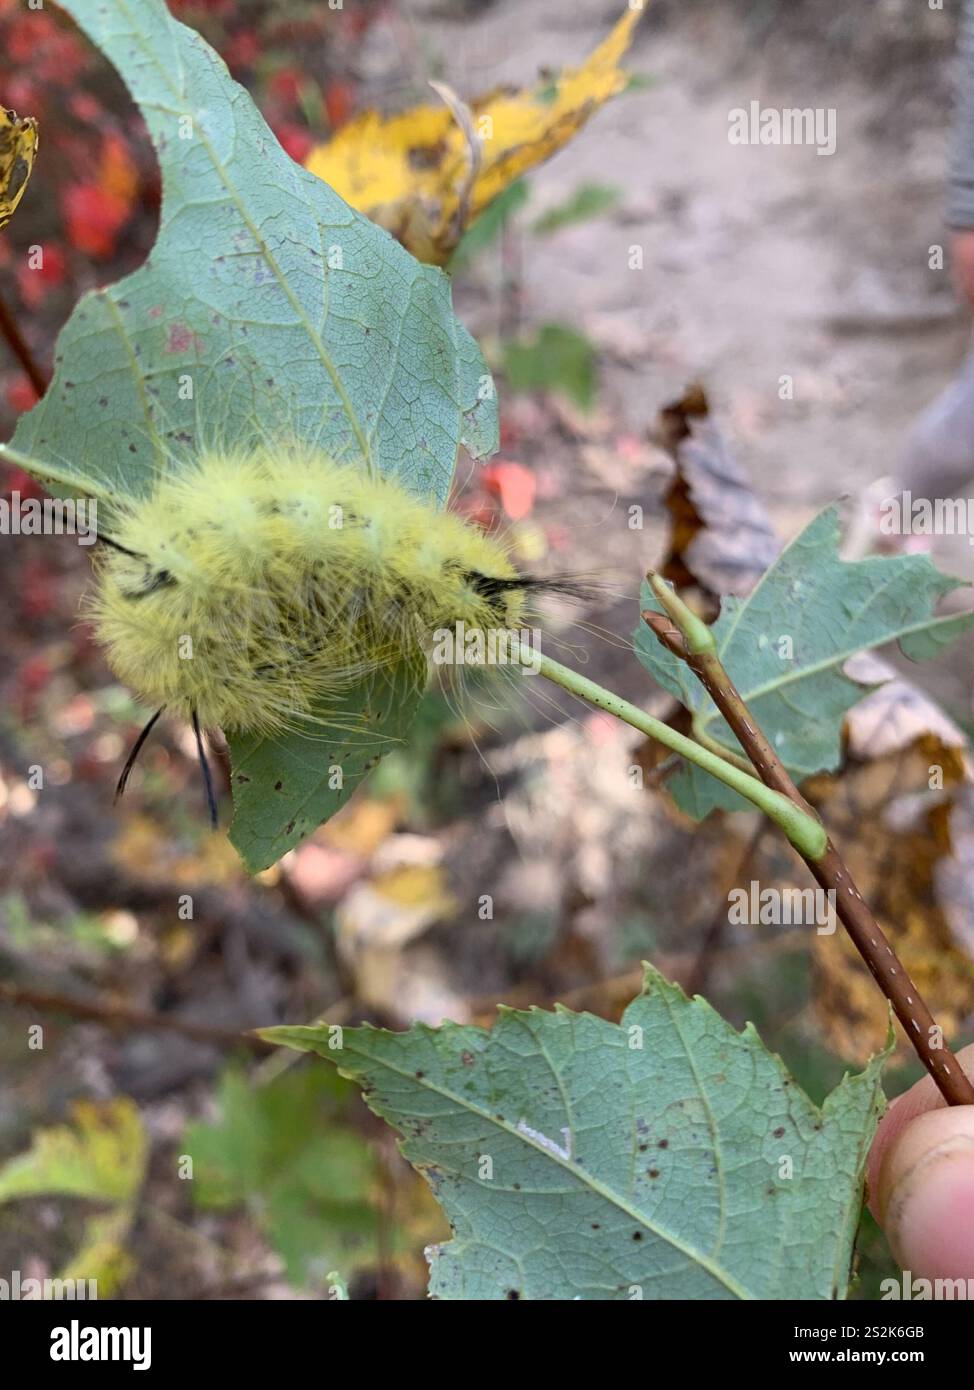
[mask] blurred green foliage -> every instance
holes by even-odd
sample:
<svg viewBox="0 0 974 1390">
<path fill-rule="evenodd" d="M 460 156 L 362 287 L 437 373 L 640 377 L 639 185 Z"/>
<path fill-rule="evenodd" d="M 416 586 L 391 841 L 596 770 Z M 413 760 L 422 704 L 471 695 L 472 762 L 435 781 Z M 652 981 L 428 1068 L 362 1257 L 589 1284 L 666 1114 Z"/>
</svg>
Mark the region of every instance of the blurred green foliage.
<svg viewBox="0 0 974 1390">
<path fill-rule="evenodd" d="M 561 324 L 551 323 L 542 326 L 534 336 L 526 340 L 506 343 L 503 348 L 503 366 L 508 385 L 514 392 L 557 391 L 566 396 L 583 411 L 590 411 L 594 403 L 596 387 L 596 352 L 590 341 L 580 333 Z"/>
<path fill-rule="evenodd" d="M 201 1209 L 245 1208 L 284 1262 L 289 1279 L 298 1286 L 322 1285 L 337 1266 L 344 1278 L 379 1260 L 382 1233 L 377 1195 L 381 1180 L 378 1157 L 372 1146 L 350 1123 L 352 1107 L 358 1106 L 354 1088 L 329 1068 L 294 1067 L 263 1086 L 255 1084 L 235 1069 L 225 1073 L 219 1091 L 220 1119 L 213 1124 L 195 1123 L 185 1133 L 185 1151 L 193 1160 L 192 1196 Z"/>
</svg>

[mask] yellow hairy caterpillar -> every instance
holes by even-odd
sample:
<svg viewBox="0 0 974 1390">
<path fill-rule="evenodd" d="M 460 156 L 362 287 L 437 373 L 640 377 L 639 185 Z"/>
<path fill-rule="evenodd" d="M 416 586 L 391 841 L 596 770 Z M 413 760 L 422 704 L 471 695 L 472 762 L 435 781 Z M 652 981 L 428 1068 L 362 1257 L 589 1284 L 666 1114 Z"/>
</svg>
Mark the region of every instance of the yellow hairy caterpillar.
<svg viewBox="0 0 974 1390">
<path fill-rule="evenodd" d="M 144 741 L 165 708 L 185 716 L 194 728 L 212 819 L 216 809 L 200 727 L 271 734 L 319 720 L 329 700 L 372 672 L 405 664 L 425 672 L 433 633 L 462 623 L 466 629 L 513 629 L 523 625 L 532 588 L 578 595 L 584 589 L 568 579 L 543 580 L 518 574 L 502 544 L 450 512 L 439 511 L 395 482 L 335 461 L 313 446 L 263 444 L 248 450 L 203 450 L 193 465 L 160 476 L 147 496 L 113 500 L 112 533 L 99 557 L 89 613 L 112 670 L 143 702 L 159 707 L 133 747 L 118 784 L 121 792 Z"/>
</svg>

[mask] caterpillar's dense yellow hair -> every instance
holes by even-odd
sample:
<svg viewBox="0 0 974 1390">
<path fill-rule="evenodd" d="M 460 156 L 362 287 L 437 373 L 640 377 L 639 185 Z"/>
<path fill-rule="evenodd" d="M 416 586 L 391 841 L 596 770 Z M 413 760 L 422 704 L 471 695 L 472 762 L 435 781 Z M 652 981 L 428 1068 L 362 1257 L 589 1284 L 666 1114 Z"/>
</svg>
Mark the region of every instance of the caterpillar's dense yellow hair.
<svg viewBox="0 0 974 1390">
<path fill-rule="evenodd" d="M 193 467 L 161 478 L 149 496 L 125 503 L 112 529 L 112 547 L 103 551 L 91 611 L 98 639 L 106 646 L 112 670 L 143 700 L 225 730 L 270 733 L 295 725 L 363 675 L 404 661 L 423 664 L 433 631 L 462 622 L 469 628 L 519 627 L 524 617 L 525 591 L 502 546 L 454 515 L 438 511 L 395 483 L 337 463 L 311 447 L 263 445 L 245 453 L 204 452 Z"/>
</svg>

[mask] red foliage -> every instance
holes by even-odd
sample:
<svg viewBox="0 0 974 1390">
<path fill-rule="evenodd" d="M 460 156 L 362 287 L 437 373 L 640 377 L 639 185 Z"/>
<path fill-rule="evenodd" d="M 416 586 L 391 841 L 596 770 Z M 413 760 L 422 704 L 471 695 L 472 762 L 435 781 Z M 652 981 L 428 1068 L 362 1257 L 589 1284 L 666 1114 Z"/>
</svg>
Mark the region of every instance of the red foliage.
<svg viewBox="0 0 974 1390">
<path fill-rule="evenodd" d="M 241 29 L 229 38 L 223 49 L 223 57 L 231 71 L 254 68 L 261 56 L 261 45 L 257 34 L 252 29 Z"/>
<path fill-rule="evenodd" d="M 66 88 L 74 85 L 90 61 L 88 53 L 76 34 L 56 22 L 43 10 L 30 10 L 18 7 L 17 13 L 5 18 L 5 67 L 11 71 L 15 79 L 33 84 L 38 97 L 30 103 L 32 111 L 42 103 L 44 88 L 50 84 Z M 9 86 L 4 94 L 9 98 Z"/>
<path fill-rule="evenodd" d="M 35 498 L 40 498 L 44 496 L 44 491 L 35 479 L 20 469 L 13 469 L 7 477 L 9 484 L 8 492 L 18 492 L 22 499 Z"/>
<path fill-rule="evenodd" d="M 4 54 L 2 102 L 40 122 L 40 150 L 33 181 L 9 231 L 0 242 L 0 287 L 14 315 L 23 318 L 27 336 L 42 362 L 49 356 L 55 333 L 83 289 L 91 285 L 93 262 L 103 283 L 129 272 L 151 243 L 160 195 L 159 169 L 146 133 L 106 60 L 54 4 L 35 9 L 0 0 L 0 53 Z M 168 0 L 173 13 L 200 32 L 251 87 L 281 145 L 292 158 L 302 163 L 312 145 L 348 120 L 355 107 L 355 87 L 344 75 L 356 44 L 381 10 L 373 7 L 283 6 L 276 0 Z M 10 433 L 12 415 L 32 407 L 36 396 L 22 376 L 4 365 L 0 377 L 0 438 Z M 28 248 L 42 247 L 42 262 L 32 266 Z"/>
<path fill-rule="evenodd" d="M 70 185 L 61 194 L 61 204 L 68 240 L 74 248 L 95 259 L 109 259 L 115 251 L 118 233 L 128 218 L 129 208 L 127 203 L 91 182 Z"/>
<path fill-rule="evenodd" d="M 35 621 L 49 615 L 56 610 L 58 593 L 56 581 L 46 560 L 39 557 L 26 560 L 22 568 L 20 579 L 20 605 L 22 616 L 28 620 Z"/>
<path fill-rule="evenodd" d="M 221 19 L 232 19 L 237 8 L 238 0 L 170 0 L 169 7 L 173 14 L 188 23 L 193 23 L 201 12 L 213 17 Z"/>
<path fill-rule="evenodd" d="M 349 119 L 354 109 L 355 100 L 354 89 L 350 83 L 341 79 L 335 79 L 327 85 L 324 95 L 325 109 L 329 124 L 335 130 Z"/>
<path fill-rule="evenodd" d="M 273 132 L 283 148 L 290 157 L 299 163 L 303 162 L 315 142 L 308 130 L 289 122 L 280 121 L 272 124 Z"/>
<path fill-rule="evenodd" d="M 294 106 L 300 101 L 302 88 L 307 79 L 300 69 L 292 66 L 285 66 L 277 70 L 271 77 L 268 83 L 268 94 L 277 101 L 288 103 Z"/>
<path fill-rule="evenodd" d="M 45 657 L 41 655 L 37 655 L 26 660 L 21 664 L 18 676 L 19 695 L 23 701 L 33 701 L 47 686 L 53 673 Z"/>
<path fill-rule="evenodd" d="M 7 403 L 17 415 L 31 409 L 39 398 L 33 386 L 26 376 L 18 376 L 8 384 L 5 394 Z"/>
<path fill-rule="evenodd" d="M 32 264 L 34 257 L 19 266 L 16 273 L 18 287 L 23 304 L 30 309 L 38 308 L 50 290 L 62 283 L 66 275 L 67 263 L 64 251 L 55 243 L 42 249 L 40 264 Z"/>
<path fill-rule="evenodd" d="M 502 507 L 507 516 L 513 520 L 521 520 L 530 513 L 534 505 L 536 490 L 536 479 L 534 474 L 520 464 L 502 459 L 497 459 L 481 470 L 481 481 L 486 491 L 499 498 Z"/>
</svg>

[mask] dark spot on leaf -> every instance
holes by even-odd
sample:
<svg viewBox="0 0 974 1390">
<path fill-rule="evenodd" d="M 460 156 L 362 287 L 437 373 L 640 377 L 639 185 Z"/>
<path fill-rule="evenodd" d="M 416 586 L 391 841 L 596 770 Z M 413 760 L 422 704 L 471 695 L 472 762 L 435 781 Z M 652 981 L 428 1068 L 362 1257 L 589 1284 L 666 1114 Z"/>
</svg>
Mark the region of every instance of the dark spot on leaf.
<svg viewBox="0 0 974 1390">
<path fill-rule="evenodd" d="M 600 1230 L 600 1223 L 591 1223 L 591 1230 Z"/>
<path fill-rule="evenodd" d="M 633 1233 L 632 1237 L 633 1241 L 641 1241 L 643 1237 L 641 1232 L 637 1230 Z"/>
<path fill-rule="evenodd" d="M 274 789 L 278 791 L 282 789 L 283 785 L 282 781 L 278 780 L 274 785 Z"/>
<path fill-rule="evenodd" d="M 658 1144 L 659 1149 L 667 1149 L 669 1145 L 668 1139 L 661 1139 Z"/>
<path fill-rule="evenodd" d="M 648 1169 L 648 1176 L 652 1179 L 656 1179 L 659 1175 L 660 1170 L 655 1168 Z"/>
<path fill-rule="evenodd" d="M 773 1133 L 773 1137 L 778 1138 L 784 1137 L 785 1132 L 785 1128 L 782 1126 L 777 1127 Z"/>
<path fill-rule="evenodd" d="M 520 1294 L 518 1290 L 510 1289 L 506 1295 L 507 1300 L 512 1301 L 516 1301 L 520 1299 Z"/>
</svg>

